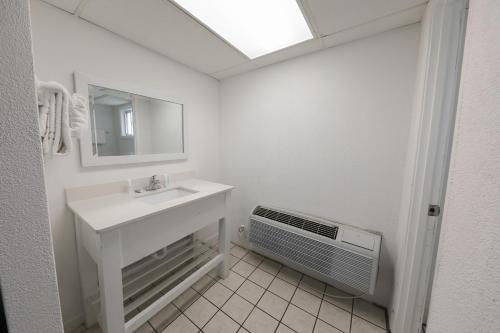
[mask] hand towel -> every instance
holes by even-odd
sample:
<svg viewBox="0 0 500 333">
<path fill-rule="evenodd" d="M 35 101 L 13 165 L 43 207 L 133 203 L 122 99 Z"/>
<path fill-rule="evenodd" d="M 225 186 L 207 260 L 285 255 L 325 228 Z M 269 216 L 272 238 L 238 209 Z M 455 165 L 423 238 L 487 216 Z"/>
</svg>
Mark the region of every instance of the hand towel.
<svg viewBox="0 0 500 333">
<path fill-rule="evenodd" d="M 56 82 L 43 82 L 36 80 L 37 93 L 39 112 L 39 124 L 42 146 L 44 154 L 61 155 L 68 155 L 72 150 L 72 141 L 71 136 L 81 137 L 84 129 L 88 124 L 89 111 L 86 98 L 77 94 L 71 96 L 64 86 Z"/>
<path fill-rule="evenodd" d="M 72 106 L 70 114 L 70 125 L 72 132 L 72 136 L 76 137 L 81 138 L 84 130 L 88 125 L 89 121 L 89 117 L 88 100 L 81 95 L 77 94 L 73 94 L 71 98 Z"/>
</svg>

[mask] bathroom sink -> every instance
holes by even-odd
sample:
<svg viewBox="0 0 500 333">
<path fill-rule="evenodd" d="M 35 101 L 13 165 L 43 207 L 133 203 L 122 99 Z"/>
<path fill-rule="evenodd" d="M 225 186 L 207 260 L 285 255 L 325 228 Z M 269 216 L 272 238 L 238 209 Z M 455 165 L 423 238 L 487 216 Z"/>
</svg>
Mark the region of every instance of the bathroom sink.
<svg viewBox="0 0 500 333">
<path fill-rule="evenodd" d="M 179 188 L 174 188 L 159 192 L 160 193 L 152 193 L 145 196 L 138 197 L 137 199 L 149 204 L 157 204 L 165 202 L 171 200 L 187 196 L 198 192 L 184 188 L 177 187 Z"/>
</svg>

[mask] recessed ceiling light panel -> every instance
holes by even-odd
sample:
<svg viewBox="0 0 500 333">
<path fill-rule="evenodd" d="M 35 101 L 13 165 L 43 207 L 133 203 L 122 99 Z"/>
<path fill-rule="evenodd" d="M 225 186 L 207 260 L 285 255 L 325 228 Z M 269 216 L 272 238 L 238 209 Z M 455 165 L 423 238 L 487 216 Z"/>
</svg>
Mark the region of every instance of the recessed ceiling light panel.
<svg viewBox="0 0 500 333">
<path fill-rule="evenodd" d="M 172 0 L 247 56 L 252 59 L 301 42 L 313 38 L 312 34 L 296 0 Z"/>
</svg>

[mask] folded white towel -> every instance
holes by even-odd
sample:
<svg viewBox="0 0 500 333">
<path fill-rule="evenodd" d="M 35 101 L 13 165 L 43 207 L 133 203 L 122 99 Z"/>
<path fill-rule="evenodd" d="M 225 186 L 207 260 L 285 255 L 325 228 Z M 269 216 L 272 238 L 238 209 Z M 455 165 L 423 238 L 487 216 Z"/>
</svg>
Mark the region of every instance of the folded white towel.
<svg viewBox="0 0 500 333">
<path fill-rule="evenodd" d="M 43 150 L 44 154 L 48 154 L 51 152 L 51 148 L 53 144 L 55 132 L 55 115 L 56 101 L 55 94 L 49 94 L 48 96 L 47 117 L 47 121 L 45 127 L 45 132 L 42 138 L 42 142 Z"/>
<path fill-rule="evenodd" d="M 62 114 L 64 111 L 67 115 L 67 105 L 65 110 L 63 104 L 63 94 L 58 92 L 59 93 L 55 93 L 55 119 L 54 136 L 53 143 L 51 146 L 51 153 L 54 155 L 61 153 L 65 150 L 65 142 L 62 141 L 62 130 L 63 126 L 62 121 Z"/>
<path fill-rule="evenodd" d="M 52 146 L 52 155 L 66 155 L 72 150 L 71 131 L 69 123 L 69 94 L 58 92 L 56 95 L 56 124 L 55 131 L 54 142 Z"/>
<path fill-rule="evenodd" d="M 48 130 L 41 134 L 42 140 L 43 150 L 45 154 L 61 155 L 65 155 L 71 151 L 72 145 L 70 136 L 66 135 L 69 133 L 69 101 L 70 95 L 64 86 L 56 82 L 43 82 L 37 81 L 38 96 L 42 96 L 42 101 L 38 103 L 43 105 L 39 109 L 39 114 L 40 128 L 47 128 Z M 49 96 L 48 110 L 45 102 L 46 100 L 45 95 Z M 48 122 L 48 126 L 44 126 L 44 122 Z"/>
<path fill-rule="evenodd" d="M 88 99 L 78 94 L 73 94 L 71 99 L 72 103 L 72 106 L 70 114 L 70 125 L 72 132 L 72 136 L 80 138 L 82 135 L 84 129 L 88 126 L 89 120 Z"/>
<path fill-rule="evenodd" d="M 85 127 L 88 126 L 88 104 L 86 98 L 75 93 L 72 97 L 64 86 L 56 82 L 43 82 L 36 80 L 37 93 L 39 110 L 39 124 L 43 150 L 44 154 L 61 155 L 66 155 L 71 152 L 72 148 L 71 136 L 80 137 Z"/>
<path fill-rule="evenodd" d="M 48 133 L 48 124 L 49 102 L 49 94 L 45 92 L 43 92 L 39 90 L 38 93 L 39 121 L 40 129 L 40 132 L 43 139 Z"/>
</svg>

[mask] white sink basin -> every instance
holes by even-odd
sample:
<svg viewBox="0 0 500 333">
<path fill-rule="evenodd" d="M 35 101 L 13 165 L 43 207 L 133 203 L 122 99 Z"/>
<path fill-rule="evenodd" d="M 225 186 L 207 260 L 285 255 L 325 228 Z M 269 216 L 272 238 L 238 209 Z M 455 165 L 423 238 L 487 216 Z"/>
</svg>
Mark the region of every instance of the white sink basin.
<svg viewBox="0 0 500 333">
<path fill-rule="evenodd" d="M 186 196 L 196 193 L 198 192 L 184 188 L 178 188 L 174 188 L 157 193 L 153 193 L 137 198 L 137 199 L 149 204 L 157 204 L 161 203 Z"/>
</svg>

